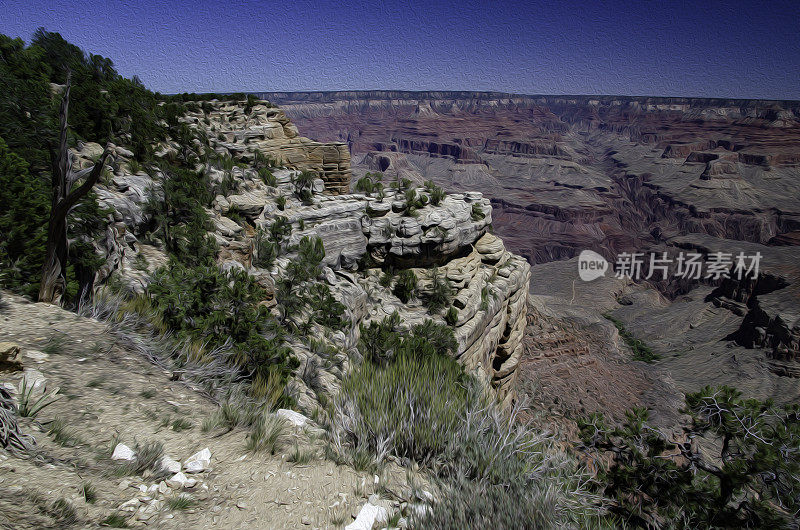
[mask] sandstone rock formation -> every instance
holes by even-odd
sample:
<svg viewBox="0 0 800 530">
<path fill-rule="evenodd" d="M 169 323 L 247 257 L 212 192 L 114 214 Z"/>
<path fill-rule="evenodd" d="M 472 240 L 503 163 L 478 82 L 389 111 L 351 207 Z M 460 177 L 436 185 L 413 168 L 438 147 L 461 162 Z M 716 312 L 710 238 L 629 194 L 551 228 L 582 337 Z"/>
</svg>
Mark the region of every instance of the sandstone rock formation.
<svg viewBox="0 0 800 530">
<path fill-rule="evenodd" d="M 317 142 L 300 136 L 296 127 L 281 109 L 272 107 L 265 101 L 259 102 L 250 108 L 240 102 L 213 102 L 206 102 L 194 112 L 190 113 L 182 120 L 206 131 L 209 139 L 218 151 L 227 151 L 245 162 L 252 160 L 255 150 L 270 156 L 288 168 L 314 171 L 326 182 L 326 192 L 333 194 L 349 192 L 350 174 L 350 158 L 347 146 L 341 142 Z"/>
<path fill-rule="evenodd" d="M 224 171 L 210 164 L 202 166 L 216 185 L 231 181 L 206 210 L 214 229 L 209 232 L 219 246 L 218 263 L 224 271 L 235 269 L 249 273 L 267 292 L 266 306 L 275 308 L 275 279 L 296 257 L 292 249 L 278 258 L 270 269 L 259 268 L 255 259 L 255 239 L 281 218 L 292 228 L 285 248 L 294 249 L 302 237 L 320 237 L 326 250 L 320 280 L 328 283 L 335 297 L 345 305 L 351 326 L 339 337 L 330 338 L 345 350 L 351 350 L 358 344 L 360 324 L 383 319 L 397 311 L 405 328 L 430 318 L 444 323 L 443 314 L 430 314 L 423 302 L 433 266 L 451 285 L 458 317 L 453 325 L 458 346 L 456 355 L 467 368 L 476 372 L 508 403 L 514 398 L 515 377 L 523 346 L 530 268 L 524 259 L 507 251 L 501 239 L 489 232 L 493 220 L 491 203 L 479 192 L 448 193 L 436 206 L 428 201 L 409 210 L 404 190 L 387 189 L 378 196 L 350 192 L 349 154 L 345 144 L 323 144 L 302 138 L 283 112 L 263 102 L 251 106 L 217 101 L 204 103 L 184 119 L 188 125 L 206 133 L 215 151 L 233 157 L 233 167 Z M 108 258 L 95 279 L 98 285 L 112 277 L 133 291 L 143 292 L 154 270 L 167 263 L 166 252 L 147 233 L 146 201 L 159 195 L 164 175 L 156 168 L 137 172 L 131 171 L 131 153 L 117 146 L 114 178 L 97 188 L 101 204 L 112 210 L 104 241 L 98 247 Z M 419 296 L 404 304 L 379 280 L 383 273 L 398 269 L 412 269 L 419 281 Z M 267 183 L 250 165 L 256 151 L 273 157 L 281 167 L 271 169 L 273 179 Z M 301 200 L 294 186 L 299 171 L 311 169 L 320 176 L 311 183 L 312 197 Z M 303 366 L 320 361 L 306 344 L 291 344 Z M 337 368 L 320 376 L 320 386 L 335 392 Z M 97 145 L 84 143 L 75 153 L 87 164 Z M 297 380 L 302 405 L 312 394 L 302 381 Z M 170 156 L 170 145 L 161 147 L 162 156 Z M 429 193 L 420 188 L 415 193 L 429 200 Z"/>
</svg>

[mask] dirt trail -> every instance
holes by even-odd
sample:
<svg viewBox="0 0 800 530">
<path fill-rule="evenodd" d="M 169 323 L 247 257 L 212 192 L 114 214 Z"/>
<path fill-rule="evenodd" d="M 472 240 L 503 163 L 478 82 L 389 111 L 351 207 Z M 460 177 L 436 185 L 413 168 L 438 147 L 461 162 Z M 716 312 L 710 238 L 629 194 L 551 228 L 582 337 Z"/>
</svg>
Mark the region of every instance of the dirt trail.
<svg viewBox="0 0 800 530">
<path fill-rule="evenodd" d="M 20 459 L 0 450 L 0 528 L 37 528 L 95 527 L 111 514 L 125 515 L 129 526 L 146 525 L 159 528 L 331 528 L 349 524 L 375 488 L 373 476 L 322 459 L 322 442 L 290 427 L 291 441 L 274 455 L 246 453 L 246 432 L 239 429 L 220 435 L 221 431 L 202 433 L 201 425 L 217 408 L 214 403 L 171 378 L 171 374 L 118 347 L 103 324 L 48 305 L 37 304 L 3 293 L 0 311 L 0 340 L 21 345 L 25 372 L 35 379 L 37 370 L 45 378 L 48 391 L 59 387 L 62 398 L 42 411 L 35 420 L 21 419 L 23 430 L 35 436 L 41 459 Z M 150 442 L 162 442 L 165 454 L 181 462 L 207 446 L 212 454 L 210 470 L 190 477 L 199 480 L 194 488 L 181 491 L 162 487 L 162 492 L 142 492 L 136 488 L 160 483 L 152 477 L 120 476 L 110 456 L 117 442 L 132 447 Z M 317 455 L 310 463 L 298 466 L 286 460 L 296 445 Z M 0 373 L 0 385 L 16 388 L 24 372 Z M 194 503 L 185 509 L 171 507 L 169 499 L 186 494 Z M 87 504 L 81 489 L 89 483 L 96 492 L 96 502 Z M 59 438 L 48 432 L 54 419 L 63 420 Z M 65 499 L 75 512 L 52 507 L 57 499 Z M 130 513 L 119 507 L 130 500 Z"/>
</svg>

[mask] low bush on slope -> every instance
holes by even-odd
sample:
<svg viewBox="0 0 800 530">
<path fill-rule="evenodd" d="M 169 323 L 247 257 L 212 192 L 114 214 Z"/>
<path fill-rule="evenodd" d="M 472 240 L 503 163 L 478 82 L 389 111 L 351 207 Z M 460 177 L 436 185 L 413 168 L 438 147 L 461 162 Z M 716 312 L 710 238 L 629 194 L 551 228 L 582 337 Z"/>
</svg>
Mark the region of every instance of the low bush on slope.
<svg viewBox="0 0 800 530">
<path fill-rule="evenodd" d="M 451 357 L 456 346 L 451 328 L 428 321 L 405 333 L 399 332 L 399 318 L 394 316 L 362 328 L 361 350 L 365 360 L 344 377 L 340 393 L 335 400 L 331 429 L 331 436 L 338 453 L 353 464 L 366 453 L 378 464 L 391 456 L 409 464 L 419 464 L 430 474 L 437 500 L 427 509 L 412 513 L 412 526 L 416 528 L 547 528 L 572 520 L 577 521 L 587 513 L 578 467 L 550 447 L 547 439 L 517 421 L 516 409 L 507 414 L 490 398 L 481 383 Z"/>
<path fill-rule="evenodd" d="M 227 345 L 232 349 L 234 362 L 252 379 L 254 388 L 261 388 L 273 377 L 279 377 L 280 384 L 285 384 L 292 372 L 299 364 L 292 354 L 292 350 L 284 345 L 284 333 L 277 321 L 260 302 L 267 297 L 262 289 L 244 272 L 233 270 L 226 275 L 215 266 L 200 266 L 190 267 L 176 264 L 169 268 L 157 271 L 148 290 L 149 299 L 158 312 L 165 325 L 176 333 L 179 338 L 187 338 L 205 344 L 210 350 Z"/>
<path fill-rule="evenodd" d="M 632 527 L 643 528 L 795 528 L 800 511 L 800 408 L 797 404 L 779 407 L 770 402 L 742 398 L 741 393 L 729 387 L 707 388 L 687 396 L 684 412 L 692 418 L 680 436 L 673 436 L 658 429 L 650 421 L 646 409 L 635 409 L 629 412 L 623 426 L 611 426 L 597 413 L 579 423 L 586 450 L 594 457 L 610 457 L 610 463 L 601 467 L 598 485 L 602 492 L 613 500 L 610 510 Z"/>
</svg>

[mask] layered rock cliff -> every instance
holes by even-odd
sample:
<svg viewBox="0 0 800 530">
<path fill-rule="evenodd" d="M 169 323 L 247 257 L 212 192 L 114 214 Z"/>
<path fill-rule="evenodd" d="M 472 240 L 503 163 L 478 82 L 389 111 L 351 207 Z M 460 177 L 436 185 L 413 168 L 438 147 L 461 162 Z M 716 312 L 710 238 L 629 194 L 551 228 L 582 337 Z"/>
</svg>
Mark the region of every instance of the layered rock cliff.
<svg viewBox="0 0 800 530">
<path fill-rule="evenodd" d="M 347 331 L 330 338 L 344 350 L 354 350 L 359 338 L 359 325 L 379 321 L 397 312 L 404 328 L 431 318 L 443 323 L 442 313 L 429 313 L 422 301 L 431 284 L 433 267 L 451 284 L 457 317 L 452 324 L 458 345 L 456 355 L 467 368 L 476 371 L 505 401 L 513 400 L 516 371 L 522 352 L 530 268 L 524 259 L 507 251 L 501 239 L 490 233 L 493 212 L 489 201 L 479 192 L 447 194 L 436 206 L 429 202 L 412 213 L 406 207 L 405 193 L 389 188 L 379 196 L 351 193 L 348 150 L 343 143 L 321 143 L 302 138 L 283 112 L 262 102 L 247 108 L 243 103 L 211 102 L 200 105 L 183 119 L 188 126 L 205 133 L 216 151 L 236 162 L 226 169 L 202 165 L 214 184 L 226 185 L 207 210 L 214 227 L 209 233 L 219 246 L 218 261 L 223 270 L 240 269 L 254 277 L 267 293 L 266 305 L 273 305 L 275 279 L 296 256 L 291 253 L 279 257 L 271 269 L 258 268 L 254 259 L 256 234 L 282 218 L 291 226 L 288 249 L 306 236 L 321 238 L 325 248 L 323 275 L 318 280 L 328 283 L 335 297 L 345 305 L 350 322 Z M 131 152 L 117 146 L 114 176 L 97 190 L 101 203 L 113 211 L 105 239 L 97 247 L 108 259 L 95 280 L 99 284 L 114 279 L 141 293 L 155 269 L 167 263 L 166 252 L 147 232 L 148 222 L 145 204 L 149 197 L 156 196 L 165 176 L 156 169 L 132 171 Z M 398 273 L 402 268 L 413 271 L 419 284 L 418 296 L 404 303 L 380 279 L 387 273 Z M 280 167 L 271 169 L 272 181 L 268 182 L 250 166 L 257 152 L 274 158 Z M 312 171 L 318 176 L 311 184 L 311 196 L 300 200 L 294 186 L 300 171 Z M 292 345 L 304 365 L 323 360 L 306 344 Z M 85 143 L 76 154 L 86 164 L 100 146 Z M 170 156 L 179 146 L 168 143 L 161 147 L 160 156 Z M 302 400 L 313 395 L 301 380 L 297 380 Z M 335 391 L 335 378 L 322 376 L 322 386 Z"/>
</svg>

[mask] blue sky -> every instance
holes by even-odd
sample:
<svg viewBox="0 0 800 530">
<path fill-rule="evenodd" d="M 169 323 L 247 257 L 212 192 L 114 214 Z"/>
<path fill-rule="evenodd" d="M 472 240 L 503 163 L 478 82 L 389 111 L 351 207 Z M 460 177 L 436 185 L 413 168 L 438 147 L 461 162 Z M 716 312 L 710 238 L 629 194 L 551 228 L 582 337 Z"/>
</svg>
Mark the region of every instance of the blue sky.
<svg viewBox="0 0 800 530">
<path fill-rule="evenodd" d="M 689 2 L 484 2 L 464 1 L 394 2 L 276 2 L 233 0 L 227 2 L 168 0 L 74 0 L 70 1 L 0 0 L 0 33 L 29 40 L 38 26 L 57 32 L 87 51 L 110 57 L 124 76 L 138 75 L 149 88 L 165 92 L 397 89 L 402 90 L 491 90 L 535 94 L 601 94 L 800 99 L 800 3 Z"/>
</svg>

